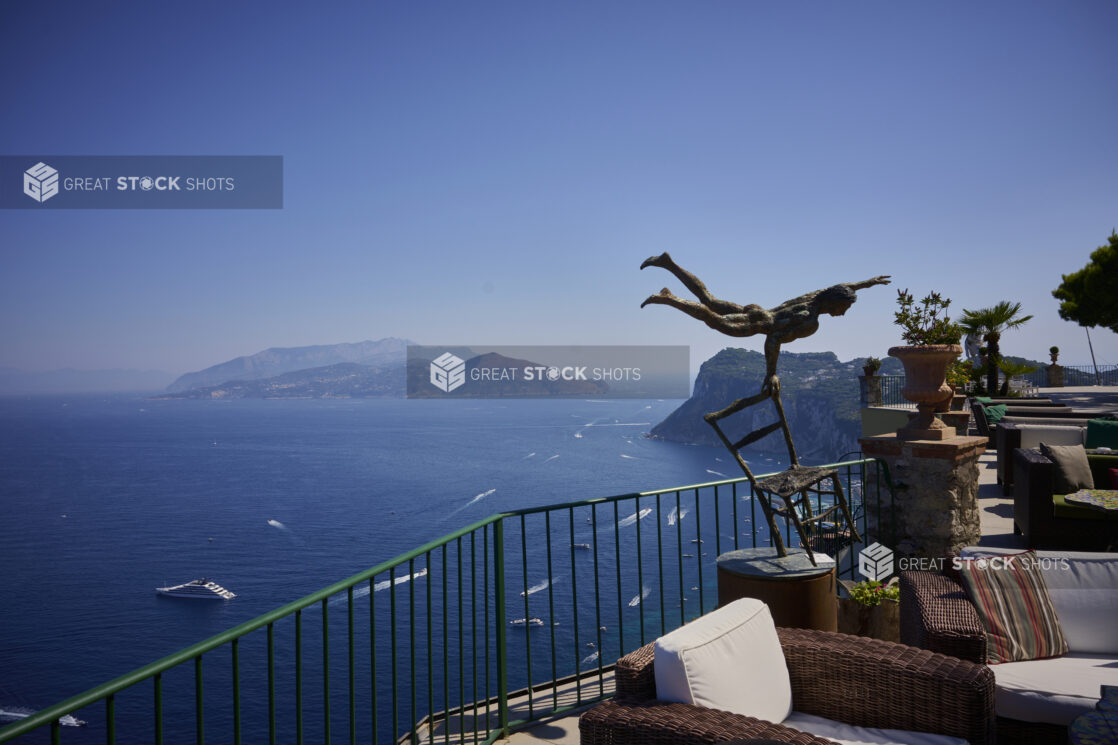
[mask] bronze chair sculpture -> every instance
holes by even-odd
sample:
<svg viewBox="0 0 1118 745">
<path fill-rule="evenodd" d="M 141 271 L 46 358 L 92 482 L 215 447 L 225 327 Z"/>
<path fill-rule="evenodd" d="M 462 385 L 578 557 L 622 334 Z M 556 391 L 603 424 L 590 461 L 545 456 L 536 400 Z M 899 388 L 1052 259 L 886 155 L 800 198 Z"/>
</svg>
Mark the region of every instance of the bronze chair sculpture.
<svg viewBox="0 0 1118 745">
<path fill-rule="evenodd" d="M 799 296 L 768 310 L 756 304 L 742 305 L 714 297 L 697 277 L 677 265 L 667 253 L 644 260 L 640 269 L 652 266 L 670 270 L 700 302 L 679 299 L 666 288 L 645 300 L 641 305 L 658 304 L 672 306 L 729 336 L 744 337 L 765 334 L 766 374 L 758 394 L 737 400 L 722 410 L 705 415 L 704 420 L 710 424 L 750 481 L 765 516 L 773 544 L 779 557 L 787 557 L 787 550 L 775 520 L 778 515 L 791 521 L 812 564 L 816 562 L 805 528 L 810 530 L 837 511 L 845 522 L 851 539 L 861 541 L 836 469 L 800 466 L 780 395 L 780 381 L 776 373 L 781 344 L 813 335 L 818 328 L 820 314 L 842 316 L 856 300 L 858 290 L 889 282 L 889 276 L 880 276 L 859 282 L 839 284 Z M 791 464 L 787 471 L 762 479 L 757 479 L 740 453 L 741 449 L 778 430 L 782 432 Z M 754 431 L 733 443 L 719 424 L 722 420 L 767 400 L 773 401 L 778 420 Z M 810 493 L 834 496 L 833 505 L 813 515 Z M 831 486 L 826 490 L 822 484 L 828 481 Z"/>
</svg>

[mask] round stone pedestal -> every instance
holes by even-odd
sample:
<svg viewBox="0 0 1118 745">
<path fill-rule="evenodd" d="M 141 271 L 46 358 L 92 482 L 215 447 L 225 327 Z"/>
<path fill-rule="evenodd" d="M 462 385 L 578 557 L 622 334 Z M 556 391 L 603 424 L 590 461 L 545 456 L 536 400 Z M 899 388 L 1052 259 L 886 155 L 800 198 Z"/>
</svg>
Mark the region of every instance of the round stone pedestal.
<svg viewBox="0 0 1118 745">
<path fill-rule="evenodd" d="M 835 563 L 813 566 L 802 549 L 790 548 L 786 557 L 780 558 L 772 547 L 739 550 L 721 554 L 717 560 L 719 606 L 744 597 L 757 598 L 767 603 L 777 627 L 805 628 L 832 631 L 837 631 Z"/>
</svg>

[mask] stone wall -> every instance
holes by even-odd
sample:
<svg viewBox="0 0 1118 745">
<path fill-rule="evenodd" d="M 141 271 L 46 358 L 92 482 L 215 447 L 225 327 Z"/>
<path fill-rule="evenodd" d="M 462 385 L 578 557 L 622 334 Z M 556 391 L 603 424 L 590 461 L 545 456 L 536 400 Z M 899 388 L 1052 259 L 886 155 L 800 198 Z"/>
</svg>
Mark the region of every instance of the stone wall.
<svg viewBox="0 0 1118 745">
<path fill-rule="evenodd" d="M 900 441 L 893 434 L 860 439 L 866 456 L 882 458 L 888 465 L 895 490 L 896 545 L 890 546 L 898 555 L 934 558 L 957 552 L 963 547 L 976 544 L 981 536 L 980 515 L 977 500 L 979 470 L 978 459 L 988 442 L 984 437 L 957 437 L 939 441 Z M 876 525 L 876 515 L 870 512 L 869 533 L 883 543 L 888 542 L 892 533 L 888 524 Z M 891 519 L 887 511 L 880 516 L 884 522 Z"/>
</svg>

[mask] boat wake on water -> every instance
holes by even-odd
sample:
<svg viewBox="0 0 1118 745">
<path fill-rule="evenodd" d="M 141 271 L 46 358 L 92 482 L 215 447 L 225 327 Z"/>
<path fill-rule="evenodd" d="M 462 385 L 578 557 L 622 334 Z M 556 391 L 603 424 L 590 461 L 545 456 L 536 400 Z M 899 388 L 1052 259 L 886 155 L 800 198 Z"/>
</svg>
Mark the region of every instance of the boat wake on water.
<svg viewBox="0 0 1118 745">
<path fill-rule="evenodd" d="M 523 597 L 537 593 L 547 588 L 553 582 L 550 580 L 546 580 L 546 579 L 530 587 L 525 591 L 523 591 L 519 594 Z M 562 578 L 554 579 L 554 583 L 560 582 Z"/>
<path fill-rule="evenodd" d="M 423 568 L 410 575 L 405 575 L 397 577 L 393 580 L 385 580 L 378 582 L 373 585 L 373 591 L 378 592 L 386 590 L 394 584 L 399 585 L 407 582 L 413 579 L 419 579 L 427 576 L 428 572 L 427 568 Z M 353 598 L 356 599 L 369 595 L 370 591 L 370 587 L 366 584 L 359 587 L 355 587 L 353 593 Z M 347 601 L 347 596 L 343 595 L 330 600 L 330 605 L 336 605 Z"/>
<path fill-rule="evenodd" d="M 643 599 L 647 598 L 651 591 L 651 589 L 648 585 L 644 585 L 640 594 L 631 599 L 628 603 L 629 607 L 634 607 L 639 606 Z"/>
<path fill-rule="evenodd" d="M 679 518 L 680 520 L 687 516 L 689 512 L 689 508 L 685 508 L 677 512 L 677 508 L 673 507 L 667 518 L 668 526 L 674 526 Z"/>
<path fill-rule="evenodd" d="M 0 720 L 23 720 L 36 712 L 22 707 L 0 707 Z M 76 727 L 82 727 L 87 726 L 87 722 L 68 714 L 63 716 L 58 719 L 59 724 L 63 726 Z"/>
<path fill-rule="evenodd" d="M 634 513 L 618 522 L 618 527 L 626 527 L 635 524 L 639 519 L 643 519 L 649 515 L 652 511 L 652 508 L 642 508 L 639 513 Z"/>
<path fill-rule="evenodd" d="M 444 521 L 456 515 L 460 512 L 475 504 L 481 500 L 495 493 L 496 488 L 491 488 L 474 496 L 465 504 L 449 513 L 441 518 L 440 522 Z"/>
</svg>

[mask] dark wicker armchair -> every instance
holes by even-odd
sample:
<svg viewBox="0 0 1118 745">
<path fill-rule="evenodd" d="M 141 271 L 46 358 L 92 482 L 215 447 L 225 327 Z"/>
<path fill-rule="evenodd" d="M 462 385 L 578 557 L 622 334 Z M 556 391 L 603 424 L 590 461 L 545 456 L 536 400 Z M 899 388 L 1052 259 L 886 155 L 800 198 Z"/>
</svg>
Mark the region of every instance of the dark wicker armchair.
<svg viewBox="0 0 1118 745">
<path fill-rule="evenodd" d="M 960 584 L 948 577 L 934 571 L 908 571 L 900 573 L 900 631 L 902 643 L 984 665 L 986 658 L 986 634 L 977 612 Z M 998 742 L 1020 745 L 1066 745 L 1068 738 L 1067 727 L 1050 724 L 1027 722 L 1001 717 L 996 717 Z"/>
<path fill-rule="evenodd" d="M 861 726 L 932 732 L 964 738 L 974 745 L 994 742 L 994 678 L 988 667 L 927 651 L 883 641 L 828 632 L 780 628 L 778 632 L 789 671 L 794 710 Z M 802 745 L 822 745 L 830 741 L 766 721 L 714 709 L 656 700 L 653 645 L 648 645 L 620 659 L 615 669 L 617 696 L 584 713 L 580 719 L 581 744 L 593 745 L 722 743 L 734 739 L 761 738 Z"/>
</svg>

